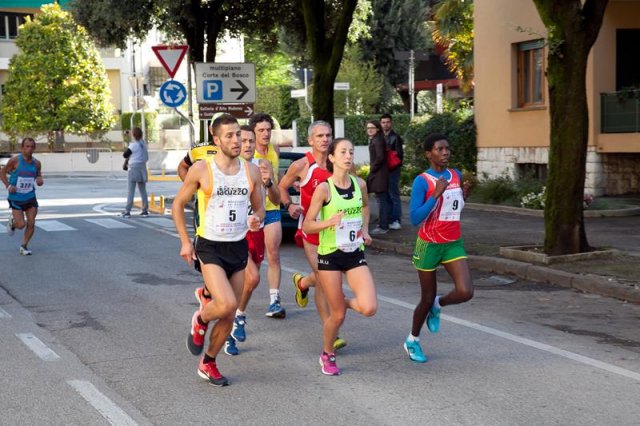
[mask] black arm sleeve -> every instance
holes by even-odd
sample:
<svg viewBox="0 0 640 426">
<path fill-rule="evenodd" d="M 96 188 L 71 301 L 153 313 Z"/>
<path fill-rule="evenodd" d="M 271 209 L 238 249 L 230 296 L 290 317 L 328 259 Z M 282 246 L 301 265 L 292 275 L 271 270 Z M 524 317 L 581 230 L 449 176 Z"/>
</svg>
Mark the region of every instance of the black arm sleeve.
<svg viewBox="0 0 640 426">
<path fill-rule="evenodd" d="M 132 152 L 128 147 L 127 150 L 123 153 L 123 157 L 125 158 L 129 158 L 132 154 Z"/>
</svg>

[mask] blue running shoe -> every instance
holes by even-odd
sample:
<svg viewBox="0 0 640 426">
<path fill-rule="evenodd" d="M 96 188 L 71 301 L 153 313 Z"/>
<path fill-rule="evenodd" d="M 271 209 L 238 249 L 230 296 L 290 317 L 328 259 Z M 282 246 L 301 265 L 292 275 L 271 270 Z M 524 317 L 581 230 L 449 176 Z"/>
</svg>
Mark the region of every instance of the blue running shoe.
<svg viewBox="0 0 640 426">
<path fill-rule="evenodd" d="M 236 341 L 230 336 L 229 336 L 226 341 L 224 348 L 224 352 L 228 355 L 234 356 L 239 354 L 239 350 L 236 345 Z"/>
<path fill-rule="evenodd" d="M 428 328 L 431 333 L 436 333 L 439 331 L 440 323 L 440 316 L 441 308 L 435 308 L 433 305 L 427 316 L 426 323 Z"/>
<path fill-rule="evenodd" d="M 280 299 L 276 299 L 275 303 L 270 304 L 268 310 L 265 315 L 268 317 L 275 318 L 284 319 L 286 316 L 286 312 L 284 308 L 280 305 Z"/>
<path fill-rule="evenodd" d="M 246 315 L 237 315 L 234 320 L 233 327 L 231 334 L 231 336 L 235 341 L 240 342 L 244 342 L 246 339 L 245 325 L 246 323 Z"/>
<path fill-rule="evenodd" d="M 418 341 L 410 341 L 407 339 L 404 343 L 404 348 L 407 353 L 412 361 L 420 363 L 425 363 L 428 359 L 426 355 L 424 354 Z"/>
</svg>

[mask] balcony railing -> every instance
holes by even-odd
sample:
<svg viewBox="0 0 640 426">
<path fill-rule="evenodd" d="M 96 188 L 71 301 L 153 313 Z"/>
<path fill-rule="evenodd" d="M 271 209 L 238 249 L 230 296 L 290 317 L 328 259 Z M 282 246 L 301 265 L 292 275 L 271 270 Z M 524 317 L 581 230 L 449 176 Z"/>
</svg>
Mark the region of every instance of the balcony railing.
<svg viewBox="0 0 640 426">
<path fill-rule="evenodd" d="M 635 133 L 640 132 L 640 90 L 627 90 L 617 92 L 601 93 L 601 133 Z"/>
</svg>

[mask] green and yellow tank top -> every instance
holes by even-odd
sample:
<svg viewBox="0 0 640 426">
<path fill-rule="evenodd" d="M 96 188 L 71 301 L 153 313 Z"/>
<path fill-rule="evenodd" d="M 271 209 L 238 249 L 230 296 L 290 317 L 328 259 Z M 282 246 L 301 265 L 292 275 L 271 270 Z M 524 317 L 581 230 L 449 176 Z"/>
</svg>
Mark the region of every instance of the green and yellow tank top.
<svg viewBox="0 0 640 426">
<path fill-rule="evenodd" d="M 320 212 L 320 220 L 327 220 L 337 213 L 344 212 L 340 225 L 324 229 L 320 233 L 320 243 L 318 249 L 318 254 L 324 255 L 332 253 L 338 250 L 345 252 L 353 252 L 357 250 L 364 250 L 364 242 L 362 232 L 362 196 L 360 188 L 356 179 L 354 176 L 350 176 L 352 197 L 346 200 L 337 190 L 332 178 L 327 179 L 330 191 L 330 199 L 328 203 L 323 206 Z"/>
</svg>

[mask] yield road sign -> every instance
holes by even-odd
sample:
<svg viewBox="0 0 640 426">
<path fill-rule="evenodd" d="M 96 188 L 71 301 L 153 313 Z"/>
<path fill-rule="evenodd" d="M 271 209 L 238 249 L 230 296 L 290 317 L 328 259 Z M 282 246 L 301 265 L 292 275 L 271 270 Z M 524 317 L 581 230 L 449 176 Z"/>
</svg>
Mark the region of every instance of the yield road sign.
<svg viewBox="0 0 640 426">
<path fill-rule="evenodd" d="M 255 64 L 249 63 L 196 63 L 196 74 L 197 102 L 206 104 L 211 103 L 251 103 L 255 102 L 256 96 L 255 73 Z"/>
<path fill-rule="evenodd" d="M 187 92 L 185 86 L 181 83 L 177 81 L 173 80 L 169 80 L 162 84 L 159 92 L 160 100 L 167 106 L 171 108 L 176 108 L 183 104 L 187 97 Z"/>
<path fill-rule="evenodd" d="M 199 104 L 199 119 L 211 119 L 217 113 L 226 113 L 230 114 L 236 118 L 249 118 L 253 113 L 254 104 L 250 103 L 235 103 L 231 104 L 217 103 L 212 103 L 210 104 Z"/>
<path fill-rule="evenodd" d="M 168 46 L 160 45 L 158 46 L 152 46 L 152 49 L 163 66 L 171 78 L 174 77 L 188 49 L 187 45 Z"/>
</svg>

